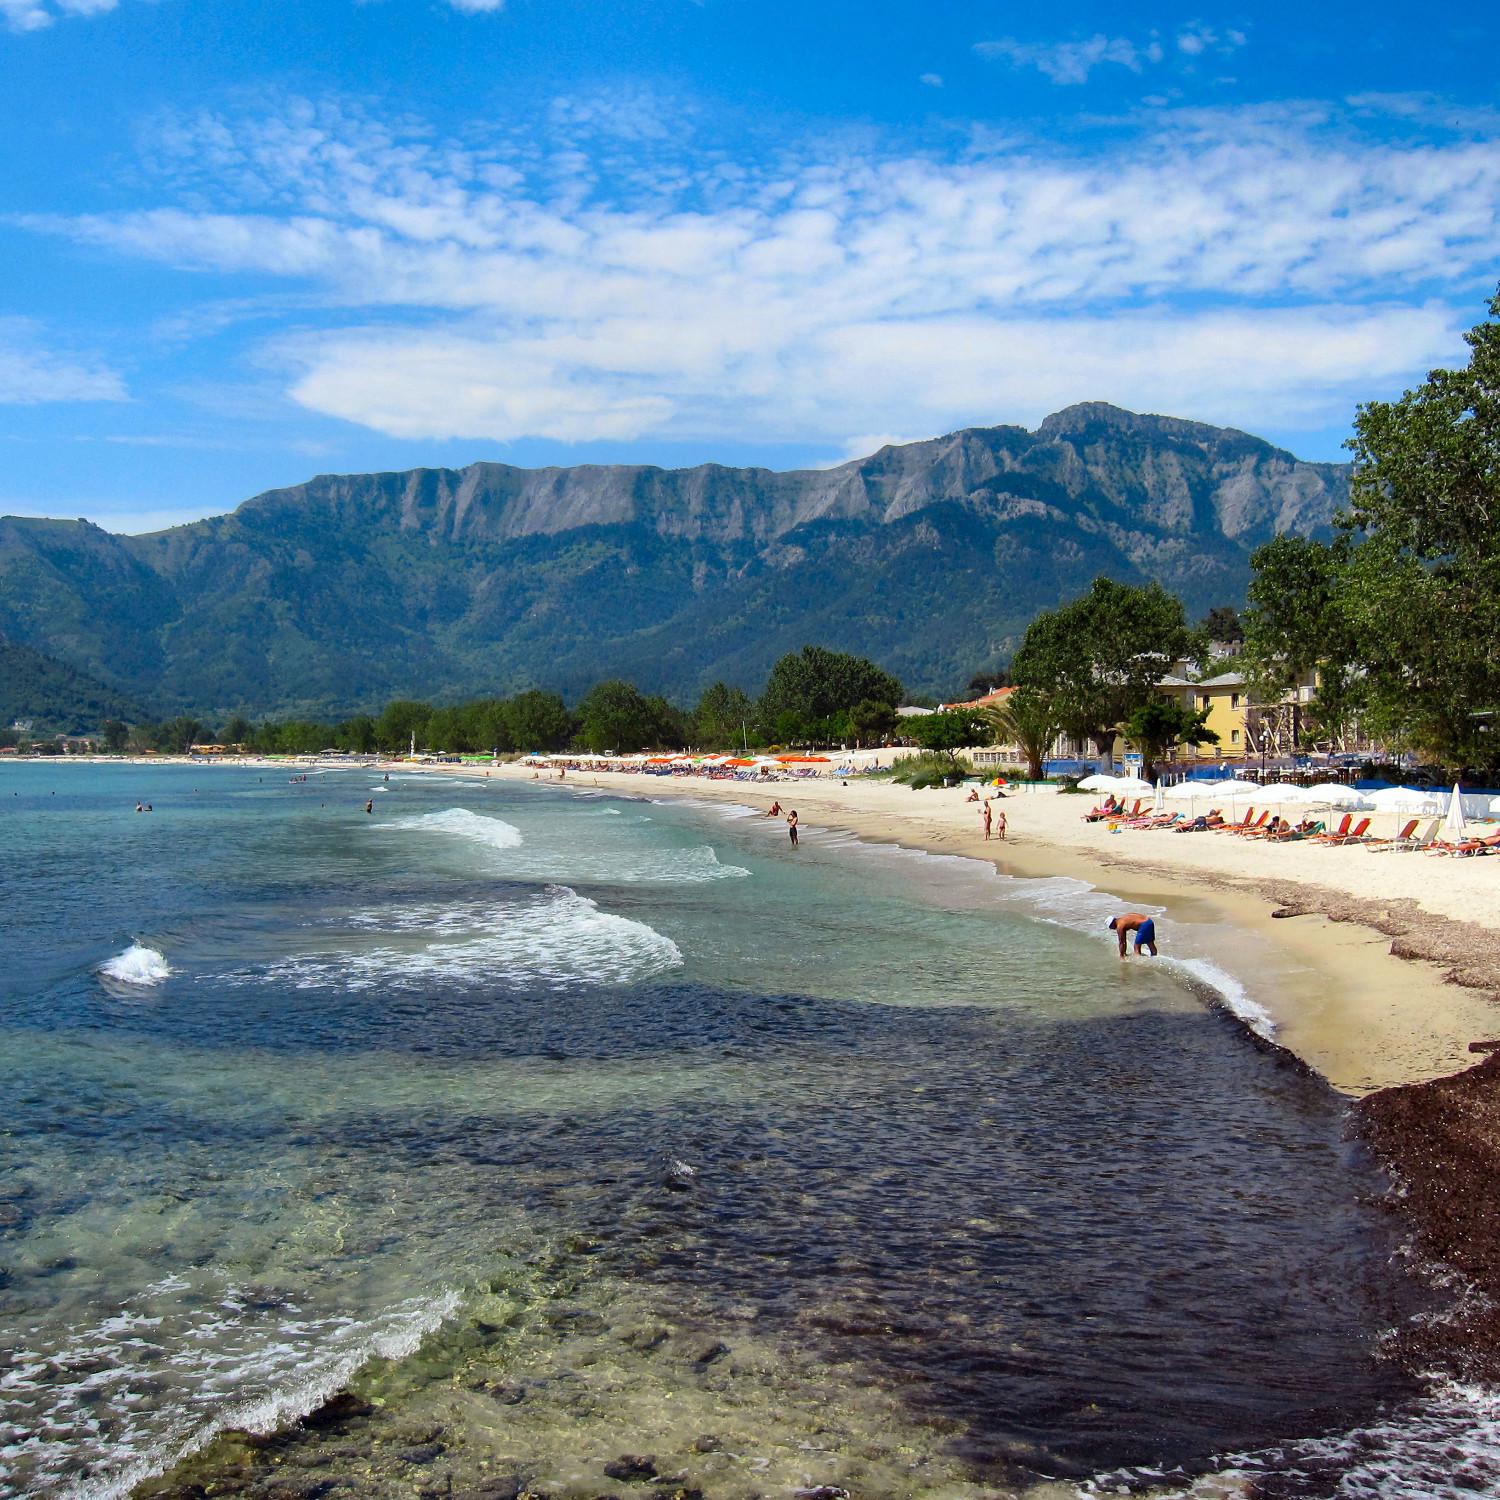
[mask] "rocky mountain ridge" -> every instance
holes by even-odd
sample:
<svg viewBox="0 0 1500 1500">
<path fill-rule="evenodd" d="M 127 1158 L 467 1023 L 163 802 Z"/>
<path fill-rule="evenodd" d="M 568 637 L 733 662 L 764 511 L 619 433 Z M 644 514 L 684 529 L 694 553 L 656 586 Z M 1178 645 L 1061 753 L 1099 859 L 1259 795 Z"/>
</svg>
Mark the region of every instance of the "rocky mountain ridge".
<svg viewBox="0 0 1500 1500">
<path fill-rule="evenodd" d="M 916 688 L 941 692 L 979 663 L 1006 657 L 1034 612 L 1076 594 L 1100 571 L 1132 582 L 1153 577 L 1182 594 L 1191 611 L 1242 598 L 1252 549 L 1278 532 L 1323 533 L 1348 492 L 1345 466 L 1308 463 L 1239 431 L 1086 402 L 1049 417 L 1033 432 L 1014 425 L 974 429 L 893 447 L 831 469 L 781 472 L 706 464 L 682 471 L 623 465 L 525 470 L 495 463 L 369 475 L 327 475 L 249 499 L 233 513 L 143 536 L 114 536 L 86 522 L 0 519 L 0 634 L 45 651 L 162 710 L 343 713 L 404 693 L 443 698 L 550 685 L 571 693 L 614 673 L 686 699 L 718 676 L 756 688 L 776 655 L 811 641 L 874 656 Z"/>
</svg>

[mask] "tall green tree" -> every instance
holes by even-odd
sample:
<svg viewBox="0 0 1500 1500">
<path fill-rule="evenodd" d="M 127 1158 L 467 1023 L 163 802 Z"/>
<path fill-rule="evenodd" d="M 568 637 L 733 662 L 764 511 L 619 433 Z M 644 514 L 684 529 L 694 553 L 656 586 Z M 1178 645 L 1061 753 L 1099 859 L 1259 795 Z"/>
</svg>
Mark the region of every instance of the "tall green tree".
<svg viewBox="0 0 1500 1500">
<path fill-rule="evenodd" d="M 1154 582 L 1138 587 L 1099 577 L 1085 595 L 1058 609 L 1034 617 L 1011 663 L 1013 680 L 1047 699 L 1061 727 L 1079 739 L 1092 739 L 1105 754 L 1119 726 L 1135 708 L 1151 700 L 1157 683 L 1188 650 L 1191 640 L 1181 602 Z"/>
<path fill-rule="evenodd" d="M 574 722 L 562 699 L 555 694 L 533 689 L 518 694 L 505 702 L 505 714 L 514 748 L 527 753 L 562 750 L 567 746 L 574 732 Z"/>
<path fill-rule="evenodd" d="M 1355 419 L 1351 504 L 1345 527 L 1356 542 L 1345 571 L 1346 605 L 1370 687 L 1371 727 L 1402 737 L 1451 766 L 1500 764 L 1500 432 L 1500 296 L 1499 292 L 1489 303 L 1490 318 L 1465 334 L 1471 357 L 1463 369 L 1434 369 L 1424 383 L 1395 402 L 1364 404 Z"/>
<path fill-rule="evenodd" d="M 741 747 L 755 718 L 755 707 L 744 691 L 721 682 L 715 682 L 702 695 L 693 713 L 694 742 L 706 748 L 721 749 Z"/>
<path fill-rule="evenodd" d="M 390 752 L 404 752 L 409 750 L 414 735 L 418 749 L 422 747 L 427 737 L 427 726 L 433 710 L 429 704 L 410 700 L 395 700 L 385 706 L 377 720 L 376 737 L 380 749 Z"/>
<path fill-rule="evenodd" d="M 867 659 L 806 645 L 800 652 L 786 654 L 775 663 L 758 705 L 758 719 L 769 736 L 786 740 L 777 730 L 780 723 L 805 725 L 841 714 L 865 700 L 898 704 L 902 698 L 902 683 Z"/>
<path fill-rule="evenodd" d="M 579 737 L 586 748 L 596 753 L 611 752 L 627 753 L 661 745 L 671 732 L 664 715 L 665 701 L 647 699 L 629 682 L 613 679 L 596 684 L 578 704 Z"/>
<path fill-rule="evenodd" d="M 882 742 L 894 733 L 899 721 L 895 706 L 890 703 L 866 699 L 858 703 L 847 712 L 849 733 L 861 744 Z"/>
<path fill-rule="evenodd" d="M 334 729 L 333 742 L 338 748 L 357 754 L 369 754 L 377 750 L 377 728 L 375 719 L 367 714 L 358 714 L 339 723 Z"/>
<path fill-rule="evenodd" d="M 130 733 L 130 726 L 120 719 L 106 719 L 102 726 L 102 733 L 106 750 L 117 754 L 124 749 L 128 741 Z"/>
</svg>

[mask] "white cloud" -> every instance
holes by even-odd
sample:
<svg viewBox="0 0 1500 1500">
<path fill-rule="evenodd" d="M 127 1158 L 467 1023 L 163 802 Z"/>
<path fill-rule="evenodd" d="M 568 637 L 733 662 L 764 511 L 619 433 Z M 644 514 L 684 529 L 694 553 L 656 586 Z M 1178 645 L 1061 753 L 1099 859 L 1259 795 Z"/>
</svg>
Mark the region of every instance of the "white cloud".
<svg viewBox="0 0 1500 1500">
<path fill-rule="evenodd" d="M 12 30 L 24 32 L 45 29 L 61 16 L 90 16 L 109 12 L 116 8 L 118 0 L 50 0 L 0 0 L 0 16 Z"/>
<path fill-rule="evenodd" d="M 944 87 L 944 80 L 941 74 L 933 72 L 925 72 L 919 76 L 919 82 L 929 87 L 940 88 Z"/>
<path fill-rule="evenodd" d="M 82 362 L 72 355 L 45 347 L 41 329 L 28 319 L 0 318 L 0 404 L 23 405 L 58 402 L 122 401 L 128 398 L 122 381 L 116 373 L 100 364 Z"/>
<path fill-rule="evenodd" d="M 466 14 L 483 14 L 497 12 L 504 8 L 505 0 L 447 0 L 448 4 L 454 9 Z"/>
<path fill-rule="evenodd" d="M 1055 83 L 1064 85 L 1085 83 L 1093 69 L 1104 64 L 1119 65 L 1139 74 L 1145 64 L 1159 62 L 1163 55 L 1160 43 L 1154 39 L 1140 45 L 1130 40 L 1097 34 L 1084 40 L 1049 43 L 1025 43 L 1010 37 L 975 43 L 974 51 L 983 57 L 1008 61 L 1019 67 L 1034 67 Z"/>
<path fill-rule="evenodd" d="M 220 193 L 218 210 L 169 205 L 127 214 L 30 221 L 34 227 L 202 274 L 274 276 L 289 284 L 280 315 L 301 322 L 263 345 L 261 358 L 301 406 L 405 438 L 693 439 L 734 437 L 840 446 L 856 435 L 944 430 L 974 422 L 1028 420 L 1085 397 L 1241 425 L 1328 426 L 1362 400 L 1462 352 L 1455 317 L 1434 292 L 1489 274 L 1500 220 L 1500 141 L 1485 139 L 1407 145 L 1349 135 L 1324 107 L 1162 113 L 1102 156 L 1007 140 L 950 160 L 853 148 L 805 158 L 711 148 L 646 131 L 651 110 L 568 104 L 544 131 L 482 144 L 445 142 L 427 131 L 306 104 L 277 108 L 274 119 L 180 121 L 163 137 L 163 170 L 185 202 Z"/>
<path fill-rule="evenodd" d="M 1024 42 L 1014 38 L 1002 38 L 976 43 L 973 50 L 982 57 L 1009 62 L 1015 67 L 1033 67 L 1058 85 L 1084 85 L 1094 70 L 1105 65 L 1119 66 L 1138 74 L 1168 58 L 1169 52 L 1156 32 L 1142 40 L 1096 34 L 1088 38 L 1053 42 Z M 1177 52 L 1191 61 L 1207 53 L 1226 55 L 1244 45 L 1247 39 L 1242 32 L 1230 29 L 1219 31 L 1195 21 L 1178 32 L 1173 40 Z"/>
</svg>

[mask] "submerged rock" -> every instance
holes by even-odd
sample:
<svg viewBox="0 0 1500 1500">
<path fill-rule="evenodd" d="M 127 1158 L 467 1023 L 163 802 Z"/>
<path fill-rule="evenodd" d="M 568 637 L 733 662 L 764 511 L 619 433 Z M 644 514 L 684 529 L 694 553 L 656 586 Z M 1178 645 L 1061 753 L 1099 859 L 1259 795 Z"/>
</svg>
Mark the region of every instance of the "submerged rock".
<svg viewBox="0 0 1500 1500">
<path fill-rule="evenodd" d="M 607 1477 L 624 1481 L 646 1481 L 656 1479 L 659 1473 L 651 1456 L 627 1455 L 620 1456 L 604 1465 L 604 1472 Z"/>
</svg>

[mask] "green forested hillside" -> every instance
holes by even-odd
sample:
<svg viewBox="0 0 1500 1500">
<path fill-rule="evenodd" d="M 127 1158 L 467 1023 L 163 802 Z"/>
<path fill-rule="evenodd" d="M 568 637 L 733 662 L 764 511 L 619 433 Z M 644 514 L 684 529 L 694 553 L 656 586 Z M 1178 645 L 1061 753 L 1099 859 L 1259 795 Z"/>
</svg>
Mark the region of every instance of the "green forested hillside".
<svg viewBox="0 0 1500 1500">
<path fill-rule="evenodd" d="M 1322 534 L 1348 490 L 1343 466 L 1308 464 L 1243 433 L 1093 404 L 1068 409 L 1030 432 L 1016 426 L 976 429 L 893 448 L 831 470 L 785 473 L 706 466 L 677 472 L 627 465 L 526 471 L 495 464 L 391 474 L 328 476 L 248 501 L 232 514 L 146 536 L 117 538 L 85 522 L 0 520 L 0 633 L 72 664 L 158 711 L 338 716 L 406 695 L 441 701 L 547 687 L 573 695 L 606 676 L 627 676 L 643 689 L 690 701 L 715 678 L 754 689 L 778 657 L 811 641 L 878 659 L 916 691 L 941 691 L 980 661 L 1006 659 L 1033 614 L 1081 592 L 1098 573 L 1131 582 L 1155 579 L 1182 596 L 1191 614 L 1243 598 L 1250 551 L 1276 533 Z"/>
<path fill-rule="evenodd" d="M 18 720 L 33 722 L 38 732 L 81 734 L 94 731 L 107 719 L 135 720 L 145 716 L 142 706 L 80 670 L 48 657 L 30 647 L 0 640 L 0 729 Z"/>
</svg>

